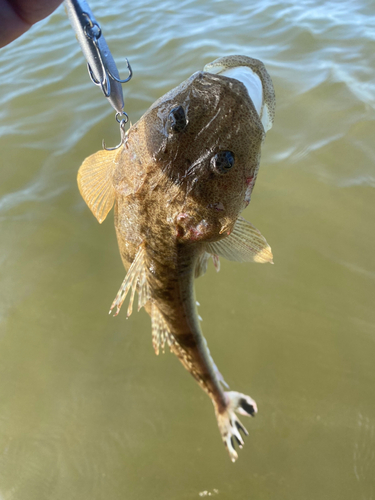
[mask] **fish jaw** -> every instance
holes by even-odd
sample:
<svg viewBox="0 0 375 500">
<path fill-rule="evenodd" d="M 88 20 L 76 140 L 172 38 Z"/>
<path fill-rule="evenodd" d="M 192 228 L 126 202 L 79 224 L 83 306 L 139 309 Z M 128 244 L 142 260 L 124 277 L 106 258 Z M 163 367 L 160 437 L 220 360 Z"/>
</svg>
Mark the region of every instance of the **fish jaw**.
<svg viewBox="0 0 375 500">
<path fill-rule="evenodd" d="M 248 93 L 261 120 L 265 133 L 272 127 L 275 114 L 275 93 L 272 81 L 263 63 L 256 59 L 245 56 L 227 56 L 219 58 L 204 67 L 204 71 L 214 74 L 220 75 L 237 80 L 243 83 Z"/>
<path fill-rule="evenodd" d="M 209 65 L 207 69 L 209 73 L 216 74 L 237 80 L 244 84 L 249 95 L 252 101 L 259 116 L 260 116 L 263 102 L 263 92 L 262 85 L 261 81 L 259 77 L 250 67 L 244 66 L 239 66 L 230 68 L 224 67 L 226 66 L 217 65 L 210 70 Z"/>
</svg>

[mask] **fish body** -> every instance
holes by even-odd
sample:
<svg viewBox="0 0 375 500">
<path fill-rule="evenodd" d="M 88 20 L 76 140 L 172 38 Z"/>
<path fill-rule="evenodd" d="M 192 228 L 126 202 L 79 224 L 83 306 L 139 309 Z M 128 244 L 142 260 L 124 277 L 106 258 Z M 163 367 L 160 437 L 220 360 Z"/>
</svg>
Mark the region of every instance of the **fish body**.
<svg viewBox="0 0 375 500">
<path fill-rule="evenodd" d="M 259 167 L 260 148 L 274 115 L 274 94 L 271 80 L 261 62 L 244 56 L 229 56 L 215 61 L 155 102 L 139 121 L 130 128 L 120 149 L 100 151 L 85 160 L 79 170 L 78 183 L 81 194 L 99 222 L 103 221 L 114 204 L 115 226 L 121 258 L 127 271 L 124 281 L 111 307 L 117 315 L 126 296 L 130 293 L 128 317 L 132 311 L 135 292 L 138 292 L 138 309 L 144 306 L 151 317 L 153 346 L 157 354 L 167 344 L 212 400 L 222 438 L 233 461 L 237 458 L 234 439 L 241 448 L 243 444 L 241 433 L 248 434 L 235 413 L 254 416 L 257 411 L 256 403 L 249 396 L 232 391 L 224 391 L 225 381 L 215 365 L 201 331 L 194 292 L 194 279 L 206 271 L 208 258 L 212 257 L 217 269 L 219 256 L 238 261 L 273 262 L 270 246 L 257 229 L 240 217 L 240 212 L 248 205 Z"/>
</svg>

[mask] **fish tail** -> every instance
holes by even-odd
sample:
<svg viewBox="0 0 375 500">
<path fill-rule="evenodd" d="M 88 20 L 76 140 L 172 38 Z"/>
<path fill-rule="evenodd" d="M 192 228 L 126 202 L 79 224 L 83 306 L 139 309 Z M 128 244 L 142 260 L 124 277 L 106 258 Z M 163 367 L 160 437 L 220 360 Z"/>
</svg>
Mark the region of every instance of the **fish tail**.
<svg viewBox="0 0 375 500">
<path fill-rule="evenodd" d="M 235 462 L 238 457 L 237 453 L 234 447 L 236 441 L 241 450 L 244 444 L 242 433 L 246 437 L 248 432 L 236 415 L 235 412 L 247 416 L 254 416 L 257 412 L 257 406 L 254 400 L 249 396 L 234 391 L 224 392 L 227 403 L 226 408 L 220 408 L 215 405 L 215 411 L 220 432 L 224 443 L 229 453 L 232 462 Z"/>
<path fill-rule="evenodd" d="M 224 443 L 233 462 L 238 458 L 234 445 L 236 441 L 240 449 L 244 446 L 243 436 L 247 436 L 248 432 L 237 417 L 236 413 L 247 416 L 254 416 L 257 412 L 257 405 L 251 397 L 235 391 L 223 391 L 220 384 L 227 385 L 211 357 L 207 344 L 203 336 L 200 353 L 196 348 L 181 345 L 181 337 L 173 335 L 167 323 L 156 305 L 152 304 L 151 315 L 152 319 L 153 346 L 157 355 L 160 349 L 164 351 L 164 344 L 168 344 L 171 350 L 212 400 L 214 407 L 219 429 Z"/>
</svg>

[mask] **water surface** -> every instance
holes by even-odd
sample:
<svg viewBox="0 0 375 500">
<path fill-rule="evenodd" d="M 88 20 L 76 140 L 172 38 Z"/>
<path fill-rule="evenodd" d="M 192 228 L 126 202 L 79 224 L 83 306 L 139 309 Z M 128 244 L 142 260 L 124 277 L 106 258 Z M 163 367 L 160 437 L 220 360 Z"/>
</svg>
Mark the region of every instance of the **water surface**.
<svg viewBox="0 0 375 500">
<path fill-rule="evenodd" d="M 223 261 L 219 275 L 211 268 L 196 284 L 204 332 L 215 360 L 231 388 L 250 394 L 259 404 L 259 416 L 245 422 L 250 434 L 237 462 L 233 466 L 222 445 L 210 401 L 172 355 L 153 355 L 149 317 L 142 311 L 126 321 L 124 311 L 115 319 L 106 313 L 124 277 L 111 216 L 100 227 L 79 196 L 75 177 L 82 159 L 100 149 L 102 137 L 111 146 L 120 140 L 110 106 L 90 82 L 63 8 L 0 53 L 0 498 L 8 500 L 192 499 L 211 496 L 224 500 L 346 500 L 375 498 L 375 331 L 374 327 L 375 49 L 375 7 L 372 1 L 179 1 L 100 2 L 90 1 L 121 71 L 128 56 L 135 76 L 124 88 L 126 110 L 134 124 L 154 100 L 220 55 L 245 54 L 263 60 L 273 79 L 277 96 L 277 119 L 264 144 L 260 171 L 251 203 L 243 215 L 261 230 L 273 248 L 275 265 L 245 265 Z"/>
</svg>

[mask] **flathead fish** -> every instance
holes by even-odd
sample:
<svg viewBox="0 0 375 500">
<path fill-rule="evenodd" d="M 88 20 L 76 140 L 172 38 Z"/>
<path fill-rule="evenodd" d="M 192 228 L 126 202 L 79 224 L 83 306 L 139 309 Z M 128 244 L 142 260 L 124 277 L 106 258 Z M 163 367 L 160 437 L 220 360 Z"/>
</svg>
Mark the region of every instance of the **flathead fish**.
<svg viewBox="0 0 375 500">
<path fill-rule="evenodd" d="M 127 315 L 131 314 L 136 291 L 138 295 L 138 310 L 143 306 L 151 317 L 153 346 L 157 354 L 167 344 L 212 400 L 221 436 L 232 460 L 236 461 L 235 441 L 241 449 L 247 432 L 235 413 L 254 416 L 258 409 L 252 397 L 237 392 L 224 390 L 225 382 L 213 360 L 201 331 L 194 292 L 194 279 L 205 273 L 208 260 L 211 256 L 218 271 L 219 256 L 236 261 L 272 262 L 272 253 L 267 241 L 256 228 L 239 215 L 249 203 L 259 167 L 261 145 L 274 119 L 275 100 L 272 82 L 262 62 L 245 56 L 228 56 L 216 60 L 156 101 L 142 117 L 128 131 L 122 146 L 115 150 L 102 150 L 87 158 L 79 169 L 78 183 L 81 194 L 100 224 L 114 205 L 114 219 L 120 253 L 127 274 L 110 310 L 117 315 L 126 296 L 131 292 Z"/>
</svg>

